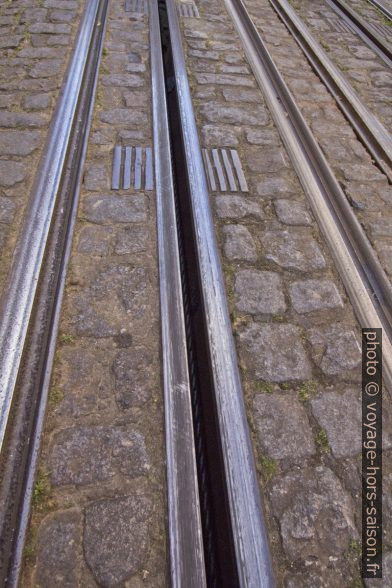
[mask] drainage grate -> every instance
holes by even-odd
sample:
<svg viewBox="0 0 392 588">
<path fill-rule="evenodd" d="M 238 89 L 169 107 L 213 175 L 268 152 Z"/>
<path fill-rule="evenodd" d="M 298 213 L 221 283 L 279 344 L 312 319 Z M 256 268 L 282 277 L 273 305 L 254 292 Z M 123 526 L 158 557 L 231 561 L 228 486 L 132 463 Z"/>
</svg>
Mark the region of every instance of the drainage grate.
<svg viewBox="0 0 392 588">
<path fill-rule="evenodd" d="M 211 191 L 249 192 L 248 187 L 238 154 L 235 149 L 213 149 L 211 150 L 203 149 L 204 162 L 209 181 Z"/>
<path fill-rule="evenodd" d="M 188 18 L 199 18 L 199 14 L 198 9 L 195 3 L 193 2 L 191 3 L 181 3 L 177 4 L 177 6 L 178 14 L 183 17 Z"/>
<path fill-rule="evenodd" d="M 112 173 L 112 190 L 122 189 L 126 190 L 132 187 L 136 190 L 142 190 L 151 191 L 154 187 L 153 165 L 152 158 L 152 149 L 148 148 L 116 145 L 114 151 Z"/>
<path fill-rule="evenodd" d="M 387 25 L 380 24 L 376 23 L 368 23 L 369 28 L 372 28 L 376 33 L 380 34 L 388 39 L 391 37 L 392 29 Z"/>
<path fill-rule="evenodd" d="M 125 0 L 125 12 L 130 12 L 144 14 L 148 15 L 149 11 L 148 0 Z"/>
</svg>

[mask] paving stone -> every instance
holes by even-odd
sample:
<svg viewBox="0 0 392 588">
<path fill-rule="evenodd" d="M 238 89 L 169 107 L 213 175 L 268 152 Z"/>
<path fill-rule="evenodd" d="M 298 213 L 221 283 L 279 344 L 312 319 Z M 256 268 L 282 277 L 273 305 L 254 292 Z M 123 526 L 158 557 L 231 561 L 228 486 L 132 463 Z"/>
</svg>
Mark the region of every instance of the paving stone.
<svg viewBox="0 0 392 588">
<path fill-rule="evenodd" d="M 60 10 L 52 10 L 50 13 L 50 17 L 52 21 L 65 22 L 71 22 L 73 19 L 75 15 L 74 11 Z"/>
<path fill-rule="evenodd" d="M 235 131 L 231 126 L 226 126 L 222 125 L 218 126 L 212 125 L 204 125 L 202 129 L 202 133 L 203 141 L 204 145 L 212 147 L 230 147 L 238 145 L 238 140 L 237 135 Z"/>
<path fill-rule="evenodd" d="M 146 125 L 148 121 L 147 113 L 140 111 L 132 110 L 124 108 L 117 108 L 109 110 L 100 112 L 100 120 L 107 123 L 111 124 L 124 125 Z"/>
<path fill-rule="evenodd" d="M 61 69 L 62 64 L 62 60 L 54 59 L 52 60 L 43 60 L 35 64 L 33 68 L 29 71 L 29 75 L 34 78 L 43 78 L 55 76 L 59 74 Z"/>
<path fill-rule="evenodd" d="M 361 360 L 361 356 L 360 347 L 353 331 L 347 329 L 338 325 L 333 325 L 326 328 L 314 328 L 309 331 L 309 338 L 313 348 L 313 354 L 315 362 L 320 366 L 324 373 L 331 375 L 340 374 L 351 378 L 353 374 L 349 371 L 359 367 Z"/>
<path fill-rule="evenodd" d="M 96 191 L 107 190 L 109 187 L 108 175 L 107 173 L 106 166 L 102 164 L 97 164 L 93 165 L 90 165 L 87 169 L 84 176 L 84 181 L 85 189 L 91 191 Z"/>
<path fill-rule="evenodd" d="M 148 524 L 152 508 L 149 499 L 145 496 L 133 495 L 115 499 L 99 501 L 91 504 L 85 510 L 85 526 L 83 543 L 86 560 L 98 584 L 110 588 L 121 585 L 134 574 L 140 571 L 148 555 L 149 545 Z"/>
<path fill-rule="evenodd" d="M 328 392 L 324 391 L 316 398 L 311 401 L 312 411 L 319 424 L 327 433 L 329 444 L 335 457 L 339 458 L 353 456 L 361 452 L 361 401 L 360 392 L 354 389 L 350 389 L 341 394 L 334 391 Z"/>
<path fill-rule="evenodd" d="M 108 196 L 94 195 L 86 198 L 84 202 L 84 209 L 86 218 L 93 222 L 104 224 L 114 222 L 120 223 L 145 222 L 147 219 L 147 201 L 146 197 L 142 195 L 124 196 Z"/>
<path fill-rule="evenodd" d="M 304 380 L 311 379 L 311 366 L 301 340 L 301 333 L 298 327 L 290 324 L 263 324 L 255 323 L 243 329 L 240 335 L 240 340 L 249 355 L 248 366 L 255 371 L 256 377 L 268 381 L 280 382 L 292 380 Z"/>
<path fill-rule="evenodd" d="M 47 8 L 52 8 L 64 10 L 78 10 L 79 6 L 77 1 L 71 0 L 45 0 L 43 5 Z"/>
<path fill-rule="evenodd" d="M 331 280 L 305 280 L 292 283 L 289 288 L 289 292 L 292 304 L 297 313 L 306 313 L 314 311 L 332 308 L 343 308 L 343 303 L 336 285 Z"/>
<path fill-rule="evenodd" d="M 127 73 L 129 74 L 108 74 L 102 76 L 102 82 L 104 86 L 112 86 L 135 87 L 139 87 L 144 85 L 144 81 L 143 77 L 133 74 Z"/>
<path fill-rule="evenodd" d="M 380 219 L 375 222 L 370 223 L 370 229 L 372 236 L 377 237 L 388 237 L 392 238 L 392 220 L 388 219 Z"/>
<path fill-rule="evenodd" d="M 217 214 L 219 218 L 228 219 L 228 218 L 241 219 L 249 217 L 253 217 L 260 220 L 264 219 L 264 214 L 259 204 L 252 199 L 248 199 L 240 196 L 235 196 L 217 195 L 215 201 Z"/>
<path fill-rule="evenodd" d="M 304 203 L 288 199 L 278 199 L 274 201 L 275 210 L 280 221 L 288 225 L 301 225 L 308 226 L 312 224 L 312 221 L 309 213 Z"/>
<path fill-rule="evenodd" d="M 38 110 L 42 110 L 46 109 L 50 106 L 51 100 L 51 96 L 48 94 L 32 94 L 24 98 L 24 107 L 27 109 Z"/>
<path fill-rule="evenodd" d="M 253 403 L 254 416 L 259 442 L 263 452 L 273 459 L 277 460 L 294 457 L 299 459 L 315 454 L 315 446 L 312 433 L 306 412 L 301 403 L 287 394 L 259 394 L 255 396 Z"/>
<path fill-rule="evenodd" d="M 244 76 L 224 74 L 200 73 L 196 73 L 195 76 L 197 83 L 202 84 L 214 84 L 231 86 L 250 87 L 255 87 L 255 83 L 253 79 L 249 76 Z"/>
<path fill-rule="evenodd" d="M 0 49 L 10 49 L 17 48 L 24 36 L 20 35 L 4 35 L 0 37 Z"/>
<path fill-rule="evenodd" d="M 267 128 L 264 129 L 248 129 L 246 132 L 246 137 L 248 142 L 252 144 L 261 145 L 279 145 L 279 138 L 277 134 L 274 130 Z"/>
<path fill-rule="evenodd" d="M 70 309 L 72 310 L 71 321 L 77 335 L 88 336 L 99 338 L 103 338 L 115 336 L 120 331 L 120 327 L 113 324 L 112 316 L 106 318 L 103 311 L 98 311 L 86 297 L 83 293 L 74 297 L 70 298 L 69 305 Z"/>
<path fill-rule="evenodd" d="M 241 312 L 256 314 L 276 314 L 285 312 L 286 306 L 280 275 L 273 272 L 253 270 L 241 270 L 236 274 L 235 283 L 235 288 L 236 308 Z"/>
<path fill-rule="evenodd" d="M 40 23 L 33 23 L 29 28 L 29 32 L 32 34 L 71 34 L 71 26 L 67 24 Z"/>
<path fill-rule="evenodd" d="M 0 186 L 6 187 L 10 187 L 24 180 L 26 176 L 26 172 L 25 168 L 23 164 L 18 162 L 6 160 L 0 160 Z"/>
<path fill-rule="evenodd" d="M 112 370 L 115 380 L 115 389 L 116 401 L 119 407 L 123 410 L 138 406 L 142 406 L 151 396 L 154 383 L 154 377 L 156 374 L 156 367 L 153 363 L 153 353 L 145 348 L 135 348 L 131 347 L 122 350 L 117 353 L 112 366 Z"/>
<path fill-rule="evenodd" d="M 380 260 L 383 267 L 387 272 L 392 273 L 392 244 L 387 244 L 379 243 L 376 247 L 377 252 Z"/>
<path fill-rule="evenodd" d="M 289 269 L 294 269 L 305 272 L 325 268 L 325 260 L 315 240 L 306 232 L 281 231 L 267 231 L 263 236 L 261 240 L 265 252 L 265 256 L 268 260 L 273 261 L 282 267 Z"/>
<path fill-rule="evenodd" d="M 268 123 L 269 117 L 265 109 L 259 106 L 253 105 L 250 111 L 244 110 L 244 107 L 228 106 L 210 102 L 207 104 L 201 104 L 200 111 L 205 120 L 212 122 L 216 122 L 232 124 L 264 125 Z"/>
<path fill-rule="evenodd" d="M 224 250 L 226 257 L 231 260 L 238 260 L 255 261 L 257 258 L 257 254 L 255 244 L 251 234 L 247 228 L 241 225 L 228 225 L 223 228 L 223 233 L 225 237 Z"/>
<path fill-rule="evenodd" d="M 262 101 L 262 97 L 260 93 L 256 90 L 242 90 L 239 94 L 238 90 L 231 88 L 224 88 L 222 91 L 224 98 L 228 101 L 242 102 L 261 103 Z M 264 111 L 263 114 L 264 117 Z"/>
<path fill-rule="evenodd" d="M 145 252 L 147 248 L 149 237 L 147 230 L 143 227 L 137 226 L 129 226 L 118 232 L 117 234 L 115 246 L 115 253 L 118 255 L 122 255 Z"/>
<path fill-rule="evenodd" d="M 17 94 L 3 94 L 1 95 L 0 96 L 0 108 L 10 108 L 14 106 L 18 106 L 20 103 L 20 96 Z"/>
<path fill-rule="evenodd" d="M 392 552 L 383 551 L 382 559 L 383 565 L 383 579 L 365 579 L 364 581 L 366 588 L 390 588 L 392 581 Z"/>
<path fill-rule="evenodd" d="M 146 450 L 144 438 L 140 433 L 122 427 L 106 426 L 86 426 L 62 430 L 54 436 L 51 447 L 49 459 L 50 479 L 53 486 L 70 485 L 84 485 L 96 482 L 108 480 L 119 472 L 128 477 L 133 477 L 145 474 L 149 471 L 150 465 Z"/>
<path fill-rule="evenodd" d="M 384 177 L 381 171 L 380 171 L 373 165 L 352 164 L 345 167 L 343 171 L 345 178 L 349 180 L 364 182 L 379 181 L 383 181 Z"/>
<path fill-rule="evenodd" d="M 87 226 L 82 228 L 79 235 L 78 251 L 83 254 L 97 255 L 102 256 L 108 255 L 110 248 L 110 240 L 113 234 L 113 230 L 109 227 L 99 227 L 95 226 Z"/>
<path fill-rule="evenodd" d="M 82 537 L 82 515 L 76 508 L 47 515 L 39 528 L 37 542 L 37 563 L 34 576 L 34 585 L 44 588 L 72 588 L 78 585 L 79 573 L 79 553 Z"/>
<path fill-rule="evenodd" d="M 44 126 L 46 123 L 44 119 L 40 115 L 17 112 L 12 112 L 0 111 L 0 126 L 8 128 L 13 127 L 29 127 L 31 128 Z"/>
<path fill-rule="evenodd" d="M 266 178 L 261 181 L 257 183 L 257 191 L 258 195 L 264 197 L 279 198 L 295 191 L 293 187 L 283 178 L 278 177 L 272 178 Z"/>
<path fill-rule="evenodd" d="M 219 66 L 219 71 L 223 73 L 234 74 L 249 74 L 249 69 L 247 66 L 243 65 L 229 65 L 224 63 Z"/>
<path fill-rule="evenodd" d="M 125 102 L 125 106 L 133 108 L 138 107 L 145 107 L 146 103 L 146 91 L 135 90 L 133 91 L 127 91 L 123 93 L 123 97 Z M 112 95 L 112 88 L 110 91 Z"/>
<path fill-rule="evenodd" d="M 246 153 L 246 157 L 247 163 L 251 171 L 257 173 L 265 173 L 278 172 L 289 166 L 283 153 L 283 152 L 277 149 L 271 149 L 251 148 Z"/>
<path fill-rule="evenodd" d="M 22 48 L 18 53 L 19 57 L 23 58 L 40 59 L 47 59 L 54 58 L 58 57 L 58 52 L 56 49 L 47 47 L 31 47 L 27 46 Z"/>
<path fill-rule="evenodd" d="M 13 155 L 22 156 L 27 155 L 34 151 L 39 146 L 40 138 L 40 131 L 0 131 L 0 155 L 7 155 L 9 156 Z"/>
<path fill-rule="evenodd" d="M 274 511 L 279 520 L 283 546 L 288 557 L 294 560 L 306 560 L 310 558 L 313 562 L 318 561 L 330 565 L 330 557 L 343 558 L 350 542 L 354 538 L 358 538 L 353 516 L 353 505 L 350 497 L 332 471 L 325 467 L 319 466 L 315 468 L 303 468 L 290 472 L 274 483 L 271 492 L 271 498 Z"/>
<path fill-rule="evenodd" d="M 11 223 L 13 219 L 16 206 L 15 202 L 9 198 L 4 197 L 0 197 L 0 223 L 4 223 L 9 224 Z"/>
<path fill-rule="evenodd" d="M 57 46 L 65 46 L 69 45 L 70 41 L 70 36 L 68 35 L 51 35 L 46 41 L 47 45 Z"/>
</svg>

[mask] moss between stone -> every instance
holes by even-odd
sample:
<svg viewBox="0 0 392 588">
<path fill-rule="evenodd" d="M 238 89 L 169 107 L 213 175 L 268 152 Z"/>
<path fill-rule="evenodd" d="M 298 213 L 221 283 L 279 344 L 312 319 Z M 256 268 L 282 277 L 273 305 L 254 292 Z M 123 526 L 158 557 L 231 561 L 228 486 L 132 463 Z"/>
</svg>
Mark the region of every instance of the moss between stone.
<svg viewBox="0 0 392 588">
<path fill-rule="evenodd" d="M 310 380 L 303 383 L 298 392 L 298 395 L 301 402 L 305 403 L 309 402 L 310 399 L 316 395 L 317 391 L 317 385 L 315 381 Z"/>
<path fill-rule="evenodd" d="M 274 386 L 270 382 L 260 381 L 256 381 L 255 384 L 256 390 L 260 392 L 271 394 L 274 392 Z"/>
<path fill-rule="evenodd" d="M 261 466 L 261 470 L 264 481 L 267 482 L 275 475 L 277 474 L 278 470 L 278 465 L 275 460 L 267 456 L 263 455 L 261 455 L 260 460 Z"/>
<path fill-rule="evenodd" d="M 319 449 L 321 453 L 326 454 L 330 453 L 330 448 L 326 431 L 324 429 L 320 429 L 315 438 L 316 444 Z"/>
</svg>

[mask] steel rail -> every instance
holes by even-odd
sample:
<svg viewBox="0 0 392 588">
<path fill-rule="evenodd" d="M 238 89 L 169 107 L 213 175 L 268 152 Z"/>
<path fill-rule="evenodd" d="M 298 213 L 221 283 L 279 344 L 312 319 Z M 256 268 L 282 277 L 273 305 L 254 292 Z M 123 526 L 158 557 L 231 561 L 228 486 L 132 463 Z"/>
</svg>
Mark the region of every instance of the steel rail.
<svg viewBox="0 0 392 588">
<path fill-rule="evenodd" d="M 365 20 L 352 8 L 343 0 L 326 0 L 327 3 L 340 15 L 356 28 L 362 39 L 368 43 L 373 49 L 377 48 L 380 55 L 384 57 L 386 62 L 390 67 L 392 64 L 392 46 L 378 34 L 375 30 L 371 28 Z"/>
<path fill-rule="evenodd" d="M 310 203 L 315 217 L 327 242 L 360 324 L 364 327 L 377 327 L 383 329 L 383 348 L 384 376 L 387 386 L 392 394 L 392 352 L 391 337 L 392 315 L 392 288 L 363 230 L 348 203 L 325 157 L 313 136 L 255 26 L 246 8 L 241 0 L 224 0 L 241 39 L 251 67 L 264 96 L 272 116 Z"/>
<path fill-rule="evenodd" d="M 108 0 L 99 0 L 78 99 L 62 176 L 40 275 L 39 282 L 22 358 L 21 369 L 17 382 L 17 401 L 12 413 L 12 422 L 8 429 L 1 461 L 0 501 L 2 505 L 0 520 L 0 556 L 1 580 L 10 588 L 17 588 L 22 565 L 25 539 L 29 522 L 31 503 L 42 435 L 61 310 L 61 306 L 65 285 L 66 272 L 71 250 L 72 236 L 76 219 L 84 163 L 87 151 L 88 137 L 93 114 L 98 74 L 106 28 L 106 20 Z M 65 78 L 67 80 L 73 65 L 71 58 Z M 79 30 L 83 29 L 83 18 Z"/>
<path fill-rule="evenodd" d="M 41 267 L 63 171 L 64 164 L 74 119 L 98 7 L 100 0 L 89 0 L 78 35 L 68 70 L 68 76 L 55 113 L 41 164 L 37 173 L 28 213 L 22 228 L 8 282 L 0 307 L 1 311 L 0 326 L 0 452 L 2 447 L 26 335 L 36 292 Z"/>
<path fill-rule="evenodd" d="M 161 37 L 157 2 L 150 2 L 150 31 L 154 150 L 160 287 L 161 323 L 165 417 L 170 564 L 171 585 L 175 588 L 187 587 L 202 588 L 206 585 L 206 579 L 196 459 L 194 441 L 192 409 L 182 288 L 174 186 L 168 117 L 168 109 L 166 101 Z"/>
<path fill-rule="evenodd" d="M 352 87 L 315 39 L 287 0 L 269 0 L 272 6 L 298 43 L 310 63 L 336 100 L 337 105 L 351 124 L 354 130 L 375 161 L 378 166 L 387 176 L 392 184 L 392 138 L 389 132 L 372 112 L 365 107 Z"/>
<path fill-rule="evenodd" d="M 267 536 L 264 522 L 253 452 L 249 434 L 237 361 L 215 233 L 209 201 L 209 195 L 203 162 L 192 104 L 176 8 L 174 0 L 166 1 L 172 48 L 172 53 L 182 129 L 182 136 L 186 159 L 194 229 L 201 278 L 203 302 L 208 332 L 207 336 L 214 383 L 216 408 L 218 417 L 232 530 L 239 581 L 241 587 L 265 588 L 275 586 Z"/>
<path fill-rule="evenodd" d="M 380 11 L 391 21 L 392 21 L 392 10 L 389 9 L 383 4 L 378 0 L 368 0 L 368 2 L 378 9 Z"/>
</svg>

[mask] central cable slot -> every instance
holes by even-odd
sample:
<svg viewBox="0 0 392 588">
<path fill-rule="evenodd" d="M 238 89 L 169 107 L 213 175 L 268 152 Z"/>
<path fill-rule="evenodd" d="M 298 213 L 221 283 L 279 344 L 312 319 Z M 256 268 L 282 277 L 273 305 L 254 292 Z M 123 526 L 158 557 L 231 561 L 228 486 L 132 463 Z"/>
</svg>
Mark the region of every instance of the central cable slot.
<svg viewBox="0 0 392 588">
<path fill-rule="evenodd" d="M 224 465 L 214 391 L 214 383 L 211 365 L 207 333 L 208 333 L 204 310 L 197 250 L 194 234 L 191 200 L 181 122 L 173 62 L 171 41 L 166 4 L 164 0 L 158 1 L 161 38 L 170 133 L 172 165 L 175 186 L 176 214 L 187 343 L 187 348 L 191 389 L 195 448 L 196 452 L 207 582 L 209 587 L 218 587 L 233 588 L 239 586 L 228 497 L 226 487 Z"/>
</svg>

